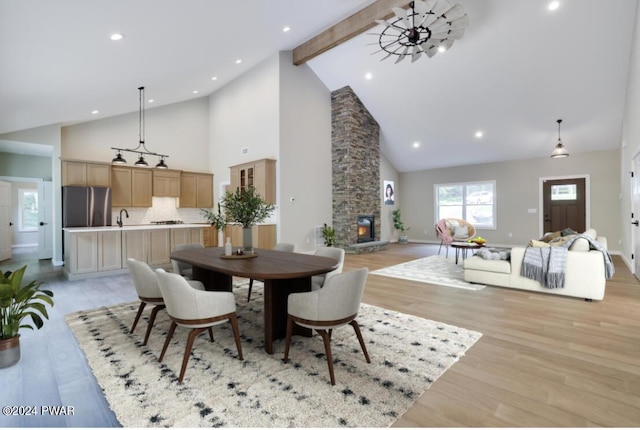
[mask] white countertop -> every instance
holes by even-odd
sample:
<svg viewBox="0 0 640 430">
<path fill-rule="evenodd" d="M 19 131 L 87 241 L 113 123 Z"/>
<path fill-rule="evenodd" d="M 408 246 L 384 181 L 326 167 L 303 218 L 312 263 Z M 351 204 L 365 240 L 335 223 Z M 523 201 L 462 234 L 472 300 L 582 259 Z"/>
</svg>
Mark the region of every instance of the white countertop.
<svg viewBox="0 0 640 430">
<path fill-rule="evenodd" d="M 126 224 L 122 227 L 116 226 L 82 227 L 73 227 L 63 228 L 63 230 L 72 233 L 110 231 L 114 231 L 143 230 L 164 229 L 196 228 L 202 228 L 211 226 L 207 223 L 195 223 L 191 224 L 155 224 L 133 225 L 128 225 Z"/>
</svg>

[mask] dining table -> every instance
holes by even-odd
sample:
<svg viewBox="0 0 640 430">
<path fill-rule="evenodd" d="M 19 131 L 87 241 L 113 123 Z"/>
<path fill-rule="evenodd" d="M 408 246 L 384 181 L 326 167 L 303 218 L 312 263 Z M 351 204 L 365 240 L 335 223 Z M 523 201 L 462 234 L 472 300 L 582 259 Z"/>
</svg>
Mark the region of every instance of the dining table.
<svg viewBox="0 0 640 430">
<path fill-rule="evenodd" d="M 272 354 L 274 340 L 285 338 L 288 313 L 287 308 L 288 294 L 311 291 L 311 280 L 312 276 L 326 273 L 336 269 L 339 263 L 335 259 L 309 254 L 254 248 L 253 253 L 238 255 L 239 248 L 233 248 L 232 255 L 225 255 L 224 247 L 211 247 L 207 248 L 191 248 L 171 252 L 171 259 L 192 265 L 192 278 L 203 283 L 207 291 L 233 291 L 233 276 L 264 281 L 264 348 L 267 353 Z M 311 329 L 294 325 L 294 334 L 311 336 Z"/>
</svg>

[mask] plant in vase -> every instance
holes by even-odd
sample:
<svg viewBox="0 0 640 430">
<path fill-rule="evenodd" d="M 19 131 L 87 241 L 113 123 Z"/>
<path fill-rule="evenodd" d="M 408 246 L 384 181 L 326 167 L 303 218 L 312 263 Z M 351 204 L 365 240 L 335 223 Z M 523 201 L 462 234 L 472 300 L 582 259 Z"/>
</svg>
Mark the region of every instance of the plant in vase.
<svg viewBox="0 0 640 430">
<path fill-rule="evenodd" d="M 22 281 L 27 265 L 13 272 L 5 272 L 0 280 L 0 368 L 8 367 L 18 362 L 20 358 L 19 329 L 40 329 L 44 324 L 44 320 L 49 318 L 46 307 L 47 304 L 53 307 L 53 293 L 48 290 L 40 290 L 42 282 L 32 281 L 22 286 Z M 25 321 L 25 317 L 30 317 L 31 321 Z"/>
<path fill-rule="evenodd" d="M 257 192 L 253 186 L 243 188 L 238 188 L 233 192 L 227 191 L 221 202 L 224 208 L 225 218 L 226 222 L 232 223 L 241 224 L 243 228 L 243 246 L 245 252 L 252 252 L 253 246 L 252 227 L 257 224 L 265 221 L 273 212 L 275 208 L 273 204 L 266 202 Z"/>
<path fill-rule="evenodd" d="M 399 231 L 398 243 L 408 243 L 408 238 L 406 232 L 410 230 L 411 227 L 405 227 L 403 222 L 401 218 L 401 212 L 399 208 L 392 211 L 393 219 L 393 224 L 395 229 Z"/>
<path fill-rule="evenodd" d="M 212 211 L 208 209 L 201 209 L 201 212 L 204 218 L 216 229 L 218 236 L 218 246 L 223 246 L 224 242 L 223 241 L 222 233 L 226 225 L 226 221 L 224 216 L 221 211 L 220 202 L 217 205 L 217 213 Z"/>
<path fill-rule="evenodd" d="M 335 230 L 332 226 L 328 226 L 325 222 L 322 229 L 322 234 L 324 241 L 325 246 L 330 247 L 334 245 L 335 243 Z"/>
</svg>

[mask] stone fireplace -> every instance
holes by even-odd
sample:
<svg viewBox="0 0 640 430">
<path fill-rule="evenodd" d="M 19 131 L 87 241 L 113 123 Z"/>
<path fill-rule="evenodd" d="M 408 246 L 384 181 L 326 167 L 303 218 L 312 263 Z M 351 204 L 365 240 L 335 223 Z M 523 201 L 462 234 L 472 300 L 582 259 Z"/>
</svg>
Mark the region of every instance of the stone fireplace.
<svg viewBox="0 0 640 430">
<path fill-rule="evenodd" d="M 356 224 L 357 236 L 357 243 L 361 243 L 370 242 L 375 240 L 375 217 L 372 215 L 358 215 Z"/>
<path fill-rule="evenodd" d="M 336 232 L 336 246 L 350 253 L 370 252 L 385 247 L 388 242 L 380 242 L 381 199 L 379 126 L 375 120 L 350 87 L 344 87 L 331 93 L 332 105 L 332 162 L 333 226 Z M 369 216 L 368 237 L 363 240 L 358 233 L 365 228 L 358 217 L 364 215 Z"/>
</svg>

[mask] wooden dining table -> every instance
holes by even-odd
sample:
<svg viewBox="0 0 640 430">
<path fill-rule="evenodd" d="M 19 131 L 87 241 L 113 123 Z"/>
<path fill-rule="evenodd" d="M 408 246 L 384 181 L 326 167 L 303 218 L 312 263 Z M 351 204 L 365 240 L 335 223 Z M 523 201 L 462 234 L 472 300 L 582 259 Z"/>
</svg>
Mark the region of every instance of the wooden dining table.
<svg viewBox="0 0 640 430">
<path fill-rule="evenodd" d="M 304 292 L 311 291 L 311 277 L 335 270 L 338 266 L 338 261 L 330 258 L 306 254 L 263 249 L 254 249 L 255 257 L 234 255 L 230 258 L 224 255 L 224 248 L 220 247 L 192 248 L 171 252 L 171 259 L 189 264 L 193 267 L 192 274 L 193 279 L 201 281 L 208 291 L 233 291 L 233 276 L 261 280 L 264 284 L 264 348 L 267 353 L 273 354 L 273 341 L 284 338 L 286 333 L 288 294 L 296 292 Z M 311 336 L 311 330 L 296 325 L 294 334 Z M 234 254 L 239 249 L 234 248 Z"/>
</svg>

